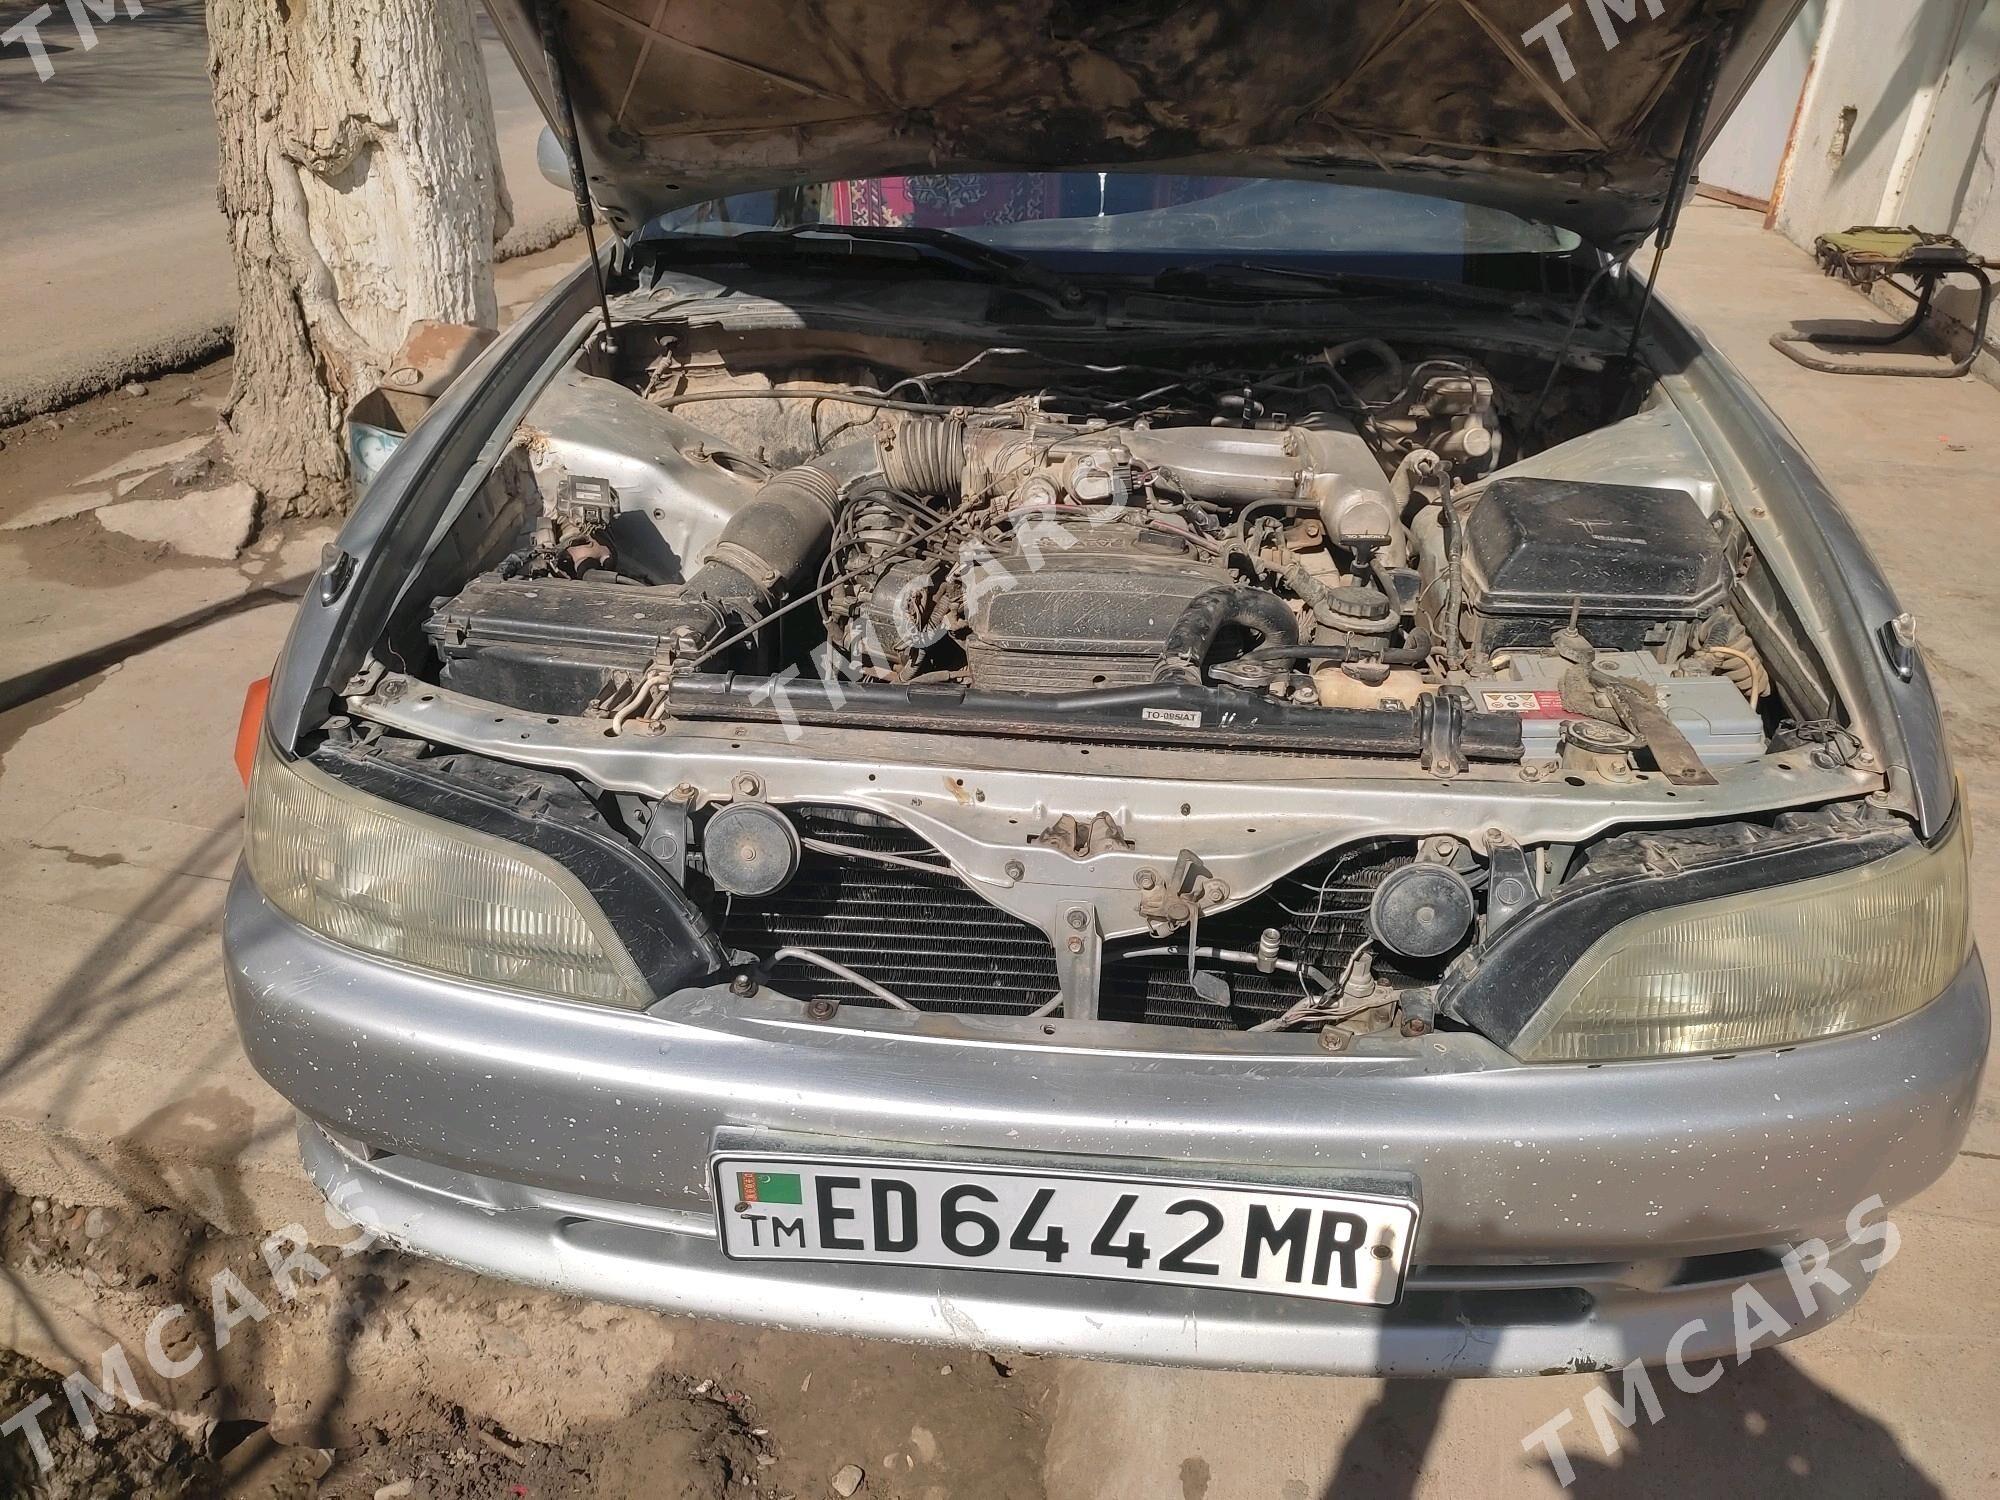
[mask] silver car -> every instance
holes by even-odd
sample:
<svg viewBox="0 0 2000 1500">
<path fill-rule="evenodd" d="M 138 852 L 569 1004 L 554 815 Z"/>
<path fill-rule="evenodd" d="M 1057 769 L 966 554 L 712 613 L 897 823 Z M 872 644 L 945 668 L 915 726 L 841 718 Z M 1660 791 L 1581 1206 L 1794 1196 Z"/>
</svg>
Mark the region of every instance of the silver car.
<svg viewBox="0 0 2000 1500">
<path fill-rule="evenodd" d="M 412 1251 L 562 1291 L 705 1315 L 974 1346 L 1222 1366 L 1437 1375 L 1590 1369 L 1731 1347 L 1747 1290 L 1803 1333 L 1853 1306 L 1882 1256 L 1885 1209 L 1938 1177 L 1965 1133 L 1988 1041 L 1988 995 L 1968 931 L 1966 826 L 1912 624 L 1793 439 L 1630 261 L 1649 238 L 1664 255 L 1697 155 L 1795 9 L 1791 0 L 1692 0 L 1670 7 L 1137 5 L 952 0 L 912 7 L 551 7 L 492 5 L 613 242 L 483 353 L 391 456 L 324 561 L 258 712 L 244 858 L 226 914 L 230 986 L 247 1055 L 299 1109 L 305 1164 L 328 1194 Z"/>
</svg>

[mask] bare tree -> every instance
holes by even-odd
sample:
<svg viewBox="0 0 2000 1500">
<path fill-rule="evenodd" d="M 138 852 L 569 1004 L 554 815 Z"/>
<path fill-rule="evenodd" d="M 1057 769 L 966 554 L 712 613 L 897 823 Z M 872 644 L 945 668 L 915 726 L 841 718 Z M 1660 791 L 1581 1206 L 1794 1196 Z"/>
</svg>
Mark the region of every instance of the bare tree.
<svg viewBox="0 0 2000 1500">
<path fill-rule="evenodd" d="M 238 475 L 260 493 L 263 519 L 336 512 L 348 499 L 342 418 L 348 405 L 375 385 L 415 319 L 490 325 L 496 320 L 492 248 L 511 223 L 511 206 L 501 177 L 491 103 L 468 0 L 209 0 L 210 68 L 220 140 L 219 197 L 233 241 L 239 294 L 233 386 L 222 421 L 229 458 Z"/>
</svg>

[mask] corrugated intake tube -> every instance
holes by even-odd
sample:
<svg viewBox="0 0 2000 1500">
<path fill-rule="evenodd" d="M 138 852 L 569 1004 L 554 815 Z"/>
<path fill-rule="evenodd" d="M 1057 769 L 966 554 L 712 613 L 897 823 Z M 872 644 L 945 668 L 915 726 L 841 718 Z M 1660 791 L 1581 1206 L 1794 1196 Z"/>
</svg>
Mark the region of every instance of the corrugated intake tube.
<svg viewBox="0 0 2000 1500">
<path fill-rule="evenodd" d="M 814 576 L 826 554 L 842 497 L 854 481 L 879 473 L 890 487 L 924 498 L 954 495 L 959 490 L 965 462 L 964 423 L 947 417 L 907 416 L 882 424 L 878 434 L 860 438 L 769 478 L 752 501 L 730 519 L 687 586 L 688 593 L 761 611 Z"/>
<path fill-rule="evenodd" d="M 959 418 L 936 416 L 906 416 L 881 426 L 878 442 L 881 472 L 891 487 L 922 498 L 952 495 L 959 491 L 966 460 L 965 425 Z"/>
</svg>

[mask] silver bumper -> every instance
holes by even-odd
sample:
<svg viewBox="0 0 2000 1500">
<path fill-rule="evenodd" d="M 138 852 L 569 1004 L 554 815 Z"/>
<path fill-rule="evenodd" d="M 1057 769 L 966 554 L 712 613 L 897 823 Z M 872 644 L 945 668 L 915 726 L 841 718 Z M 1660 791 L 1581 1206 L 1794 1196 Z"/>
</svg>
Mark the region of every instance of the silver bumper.
<svg viewBox="0 0 2000 1500">
<path fill-rule="evenodd" d="M 324 1188 L 345 1182 L 394 1239 L 421 1253 L 574 1293 L 783 1325 L 1106 1357 L 1355 1373 L 1511 1373 L 1661 1357 L 1677 1328 L 1700 1316 L 1708 1330 L 1683 1344 L 1689 1358 L 1731 1340 L 1730 1293 L 1748 1278 L 1783 1312 L 1791 1295 L 1782 1268 L 1725 1253 L 1771 1249 L 1816 1234 L 1840 1246 L 1847 1212 L 1872 1195 L 1899 1202 L 1941 1175 L 1966 1131 L 1986 1050 L 1988 1001 L 1977 958 L 1931 1006 L 1894 1026 L 1780 1053 L 1584 1068 L 1519 1066 L 1472 1038 L 1434 1038 L 1395 1056 L 1202 1052 L 1203 1038 L 1098 1048 L 1000 1043 L 965 1022 L 806 1023 L 788 1006 L 703 991 L 673 1020 L 539 1001 L 385 965 L 328 942 L 286 920 L 239 874 L 224 926 L 232 1000 L 251 1062 L 308 1117 L 306 1160 Z M 1363 1170 L 1415 1175 L 1424 1207 L 1410 1290 L 1387 1312 L 1301 1305 L 1282 1299 L 1003 1275 L 730 1264 L 715 1249 L 705 1172 L 716 1131 L 732 1128 L 937 1148 L 1198 1163 L 1211 1175 Z M 1795 1334 L 1839 1314 L 1865 1286 L 1851 1250 L 1835 1252 L 1853 1291 L 1794 1321 Z"/>
<path fill-rule="evenodd" d="M 1789 1339 L 1828 1323 L 1860 1300 L 1871 1275 L 1863 1263 L 1879 1247 L 1839 1243 L 1827 1265 L 1850 1289 L 1836 1297 L 1820 1286 L 1806 1312 L 1776 1258 L 1600 1265 L 1416 1271 L 1393 1309 L 1351 1307 L 1250 1293 L 1220 1294 L 1125 1283 L 876 1266 L 729 1262 L 718 1253 L 707 1215 L 646 1215 L 628 1207 L 534 1191 L 394 1155 L 369 1162 L 309 1121 L 301 1125 L 302 1155 L 320 1188 L 402 1248 L 490 1275 L 592 1298 L 795 1329 L 967 1346 L 995 1353 L 1030 1352 L 1184 1365 L 1336 1374 L 1434 1376 L 1514 1375 L 1616 1368 L 1636 1358 L 1661 1359 L 1684 1326 L 1700 1324 L 1673 1347 L 1689 1365 L 1720 1357 L 1734 1348 L 1732 1297 L 1740 1286 L 1754 1286 L 1784 1321 Z"/>
</svg>

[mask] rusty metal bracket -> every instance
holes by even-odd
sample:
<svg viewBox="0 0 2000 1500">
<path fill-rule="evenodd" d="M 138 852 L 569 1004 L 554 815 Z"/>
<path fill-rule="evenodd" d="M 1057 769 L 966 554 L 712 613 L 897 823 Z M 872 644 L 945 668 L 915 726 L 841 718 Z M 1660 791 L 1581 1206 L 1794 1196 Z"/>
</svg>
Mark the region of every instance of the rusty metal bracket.
<svg viewBox="0 0 2000 1500">
<path fill-rule="evenodd" d="M 1588 669 L 1591 686 L 1606 697 L 1624 727 L 1644 741 L 1656 764 L 1669 781 L 1681 786 L 1712 786 L 1718 783 L 1684 734 L 1676 727 L 1661 706 L 1656 690 L 1649 684 L 1629 680 L 1594 668 Z"/>
<path fill-rule="evenodd" d="M 1202 910 L 1218 906 L 1229 898 L 1228 888 L 1193 851 L 1182 849 L 1166 882 L 1160 883 L 1151 871 L 1141 871 L 1139 910 L 1153 936 L 1160 937 L 1197 921 Z"/>
<path fill-rule="evenodd" d="M 1106 812 L 1098 812 L 1086 822 L 1071 814 L 1061 815 L 1046 829 L 1029 837 L 1027 842 L 1056 850 L 1073 859 L 1082 860 L 1108 850 L 1131 850 L 1134 846 L 1133 841 L 1125 837 L 1118 823 Z"/>
</svg>

